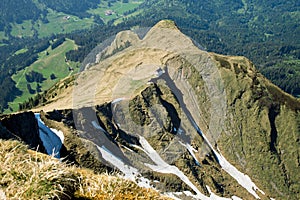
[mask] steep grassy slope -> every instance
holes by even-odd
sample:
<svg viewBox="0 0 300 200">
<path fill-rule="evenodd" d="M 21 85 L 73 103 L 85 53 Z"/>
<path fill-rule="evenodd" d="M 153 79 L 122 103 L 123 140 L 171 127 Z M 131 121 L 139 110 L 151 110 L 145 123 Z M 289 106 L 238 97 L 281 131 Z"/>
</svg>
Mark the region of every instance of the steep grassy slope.
<svg viewBox="0 0 300 200">
<path fill-rule="evenodd" d="M 279 199 L 295 199 L 299 198 L 299 176 L 293 175 L 299 166 L 299 151 L 300 147 L 298 142 L 300 137 L 299 132 L 299 115 L 300 105 L 299 101 L 284 93 L 277 87 L 272 84 L 255 70 L 250 62 L 244 59 L 232 57 L 233 58 L 227 58 L 217 55 L 217 59 L 220 63 L 222 76 L 224 79 L 225 88 L 227 88 L 228 113 L 228 117 L 226 121 L 226 127 L 218 144 L 227 156 L 242 169 L 247 171 L 253 178 L 261 180 L 258 182 L 264 187 L 269 189 L 271 194 L 277 193 Z M 230 73 L 231 70 L 236 73 Z"/>
</svg>

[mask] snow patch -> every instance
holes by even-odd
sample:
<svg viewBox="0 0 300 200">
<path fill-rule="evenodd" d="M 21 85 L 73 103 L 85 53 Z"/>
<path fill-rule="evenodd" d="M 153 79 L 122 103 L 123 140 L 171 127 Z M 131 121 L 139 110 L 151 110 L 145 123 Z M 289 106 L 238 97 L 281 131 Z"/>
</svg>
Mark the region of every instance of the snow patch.
<svg viewBox="0 0 300 200">
<path fill-rule="evenodd" d="M 235 200 L 242 200 L 242 199 L 236 196 L 232 196 L 232 199 Z"/>
<path fill-rule="evenodd" d="M 124 173 L 124 178 L 135 182 L 139 185 L 138 186 L 146 188 L 152 188 L 150 184 L 150 180 L 146 178 L 142 177 L 140 177 L 140 175 L 139 171 L 135 168 L 127 165 L 119 158 L 114 155 L 104 146 L 101 147 L 97 146 L 98 150 L 101 152 L 103 159 L 110 163 Z"/>
<path fill-rule="evenodd" d="M 210 196 L 208 197 L 201 193 L 198 189 L 188 178 L 184 173 L 175 166 L 172 166 L 165 162 L 159 155 L 152 147 L 144 137 L 140 136 L 140 140 L 139 140 L 142 147 L 141 149 L 147 154 L 156 165 L 152 165 L 146 163 L 144 164 L 153 170 L 162 173 L 166 173 L 173 174 L 177 176 L 191 188 L 196 192 L 196 196 L 189 191 L 182 192 L 186 195 L 195 199 L 208 200 L 240 200 L 240 198 L 235 196 L 231 197 L 233 198 L 228 198 L 220 197 L 213 193 L 209 187 L 210 186 L 206 186 L 210 194 Z M 175 195 L 181 195 L 182 193 L 167 193 L 167 195 L 173 198 L 178 199 Z M 192 152 L 196 151 L 191 145 L 187 144 L 186 145 L 182 144 L 182 145 L 186 146 L 189 151 Z"/>
<path fill-rule="evenodd" d="M 186 147 L 186 148 L 194 159 L 196 164 L 199 166 L 200 166 L 200 163 L 196 157 L 197 156 L 193 153 L 195 152 L 199 152 L 197 150 L 193 148 L 190 144 L 186 143 L 188 144 L 183 144 L 181 141 L 180 144 L 185 147 Z"/>
<path fill-rule="evenodd" d="M 98 150 L 101 152 L 103 159 L 110 163 L 124 173 L 124 178 L 128 179 L 137 183 L 140 187 L 151 188 L 152 188 L 150 185 L 150 180 L 141 176 L 138 170 L 138 169 L 135 168 L 125 164 L 120 158 L 116 156 L 107 148 L 103 145 L 101 147 L 97 146 Z M 96 121 L 92 121 L 92 125 L 95 126 L 93 127 L 104 132 L 106 132 Z M 132 150 L 124 146 L 127 150 L 131 151 L 133 151 Z"/>
<path fill-rule="evenodd" d="M 45 123 L 41 120 L 40 115 L 39 113 L 35 113 L 35 117 L 38 123 L 39 129 L 39 136 L 46 150 L 47 154 L 52 155 L 57 158 L 60 158 L 60 150 L 62 146 L 62 142 L 64 140 L 60 138 L 62 137 L 63 139 L 63 133 L 54 129 L 56 131 L 54 131 L 45 125 Z"/>
<path fill-rule="evenodd" d="M 50 128 L 50 130 L 56 134 L 60 139 L 62 144 L 63 144 L 64 140 L 64 135 L 62 131 L 54 129 L 55 128 Z"/>
<path fill-rule="evenodd" d="M 232 199 L 220 197 L 210 192 L 212 196 L 208 197 L 201 193 L 198 189 L 189 179 L 184 173 L 175 166 L 172 166 L 165 162 L 159 155 L 152 147 L 144 137 L 140 136 L 139 140 L 141 145 L 142 145 L 142 149 L 151 159 L 156 165 L 152 165 L 146 163 L 144 164 L 153 170 L 162 173 L 173 174 L 177 176 L 178 177 L 190 187 L 196 194 L 197 195 L 193 195 L 190 191 L 185 191 L 184 194 L 191 197 L 195 199 L 208 200 L 230 200 Z M 176 195 L 176 193 L 166 193 L 169 195 Z"/>
<path fill-rule="evenodd" d="M 96 121 L 93 121 L 91 122 L 94 127 L 95 128 L 102 131 L 106 133 L 106 131 L 99 125 L 98 124 Z"/>
<path fill-rule="evenodd" d="M 118 98 L 112 101 L 111 103 L 114 104 L 124 100 L 126 99 L 123 97 L 122 98 Z"/>
<path fill-rule="evenodd" d="M 101 153 L 103 158 L 107 161 L 112 164 L 125 174 L 125 178 L 129 179 L 133 181 L 134 181 L 137 174 L 138 174 L 138 170 L 125 164 L 122 160 L 114 155 L 104 146 L 101 147 L 97 146 L 98 149 Z"/>
<path fill-rule="evenodd" d="M 203 199 L 207 197 L 203 195 L 193 183 L 189 180 L 187 176 L 175 166 L 172 166 L 165 162 L 159 155 L 152 147 L 144 137 L 140 136 L 140 143 L 142 146 L 144 151 L 156 165 L 153 165 L 145 163 L 145 165 L 152 169 L 153 170 L 162 173 L 168 173 L 173 174 L 177 176 L 190 187 L 199 195 L 203 198 Z"/>
<path fill-rule="evenodd" d="M 247 175 L 241 172 L 232 165 L 219 153 L 214 150 L 213 150 L 219 161 L 219 163 L 224 170 L 230 175 L 243 187 L 251 194 L 256 198 L 259 199 L 261 198 L 257 195 L 256 190 L 258 190 L 261 194 L 265 195 L 265 193 L 256 186 L 254 182 L 252 182 L 251 178 Z"/>
<path fill-rule="evenodd" d="M 249 176 L 241 172 L 228 162 L 225 157 L 222 156 L 219 149 L 217 151 L 214 149 L 209 141 L 199 128 L 194 121 L 192 121 L 198 133 L 200 133 L 200 134 L 206 142 L 210 148 L 216 156 L 219 163 L 224 171 L 225 171 L 231 176 L 243 187 L 251 194 L 257 199 L 261 199 L 260 198 L 256 192 L 256 190 L 260 192 L 261 194 L 265 195 L 265 193 L 256 186 Z"/>
<path fill-rule="evenodd" d="M 133 153 L 134 153 L 134 151 L 127 147 L 123 145 L 121 145 L 121 147 Z"/>
</svg>

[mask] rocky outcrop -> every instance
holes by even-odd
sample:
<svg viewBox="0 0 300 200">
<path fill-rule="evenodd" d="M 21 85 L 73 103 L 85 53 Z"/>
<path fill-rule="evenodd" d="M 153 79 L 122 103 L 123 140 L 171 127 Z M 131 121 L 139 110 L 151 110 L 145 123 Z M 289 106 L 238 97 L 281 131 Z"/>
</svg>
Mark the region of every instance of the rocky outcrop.
<svg viewBox="0 0 300 200">
<path fill-rule="evenodd" d="M 25 112 L 23 113 L 22 113 L 7 115 L 0 116 L 0 138 L 3 139 L 17 139 L 22 141 L 29 146 L 29 148 L 40 151 L 41 152 L 45 152 L 45 150 L 42 142 L 39 136 L 39 132 L 38 125 L 33 112 Z"/>
<path fill-rule="evenodd" d="M 43 111 L 41 114 L 41 118 L 49 128 L 54 128 L 54 129 L 62 131 L 64 135 L 64 141 L 60 153 L 62 159 L 67 162 L 81 167 L 88 168 L 92 170 L 96 173 L 111 172 L 114 170 L 102 162 L 95 148 L 90 141 L 86 140 L 82 138 L 78 137 L 80 130 L 76 130 L 72 110 L 63 110 L 59 111 L 55 110 L 52 112 L 44 113 Z"/>
</svg>

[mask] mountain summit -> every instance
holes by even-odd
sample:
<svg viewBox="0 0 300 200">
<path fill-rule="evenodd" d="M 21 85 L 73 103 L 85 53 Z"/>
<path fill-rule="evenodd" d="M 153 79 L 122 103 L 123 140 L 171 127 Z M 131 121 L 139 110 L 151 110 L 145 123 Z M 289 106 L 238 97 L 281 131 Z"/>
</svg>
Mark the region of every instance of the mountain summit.
<svg viewBox="0 0 300 200">
<path fill-rule="evenodd" d="M 96 171 L 117 170 L 126 178 L 134 181 L 141 186 L 154 188 L 174 198 L 191 199 L 298 199 L 300 194 L 299 161 L 300 120 L 299 116 L 300 102 L 282 91 L 259 73 L 247 58 L 235 56 L 225 56 L 203 51 L 189 38 L 180 32 L 173 21 L 164 20 L 158 23 L 145 34 L 141 34 L 137 31 L 126 31 L 119 33 L 111 43 L 90 56 L 96 61 L 85 66 L 80 74 L 64 79 L 34 101 L 40 105 L 32 110 L 36 112 L 43 110 L 40 116 L 44 124 L 51 128 L 62 131 L 65 138 L 60 151 L 60 155 L 81 166 L 90 168 Z M 9 126 L 4 125 L 14 121 L 7 117 L 1 117 L 1 123 L 10 131 Z"/>
</svg>

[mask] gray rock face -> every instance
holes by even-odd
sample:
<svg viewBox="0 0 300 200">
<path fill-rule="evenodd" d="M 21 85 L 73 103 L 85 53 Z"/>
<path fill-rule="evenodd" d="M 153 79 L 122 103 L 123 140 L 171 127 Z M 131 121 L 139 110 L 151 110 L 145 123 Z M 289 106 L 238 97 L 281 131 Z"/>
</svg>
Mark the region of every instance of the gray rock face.
<svg viewBox="0 0 300 200">
<path fill-rule="evenodd" d="M 23 113 L 15 114 L 0 116 L 0 127 L 3 126 L 0 129 L 0 138 L 5 139 L 18 139 L 22 141 L 29 146 L 29 148 L 33 149 L 34 150 L 38 150 L 41 152 L 45 152 L 45 150 L 42 142 L 39 136 L 38 127 L 38 125 L 33 112 L 25 112 Z"/>
</svg>

